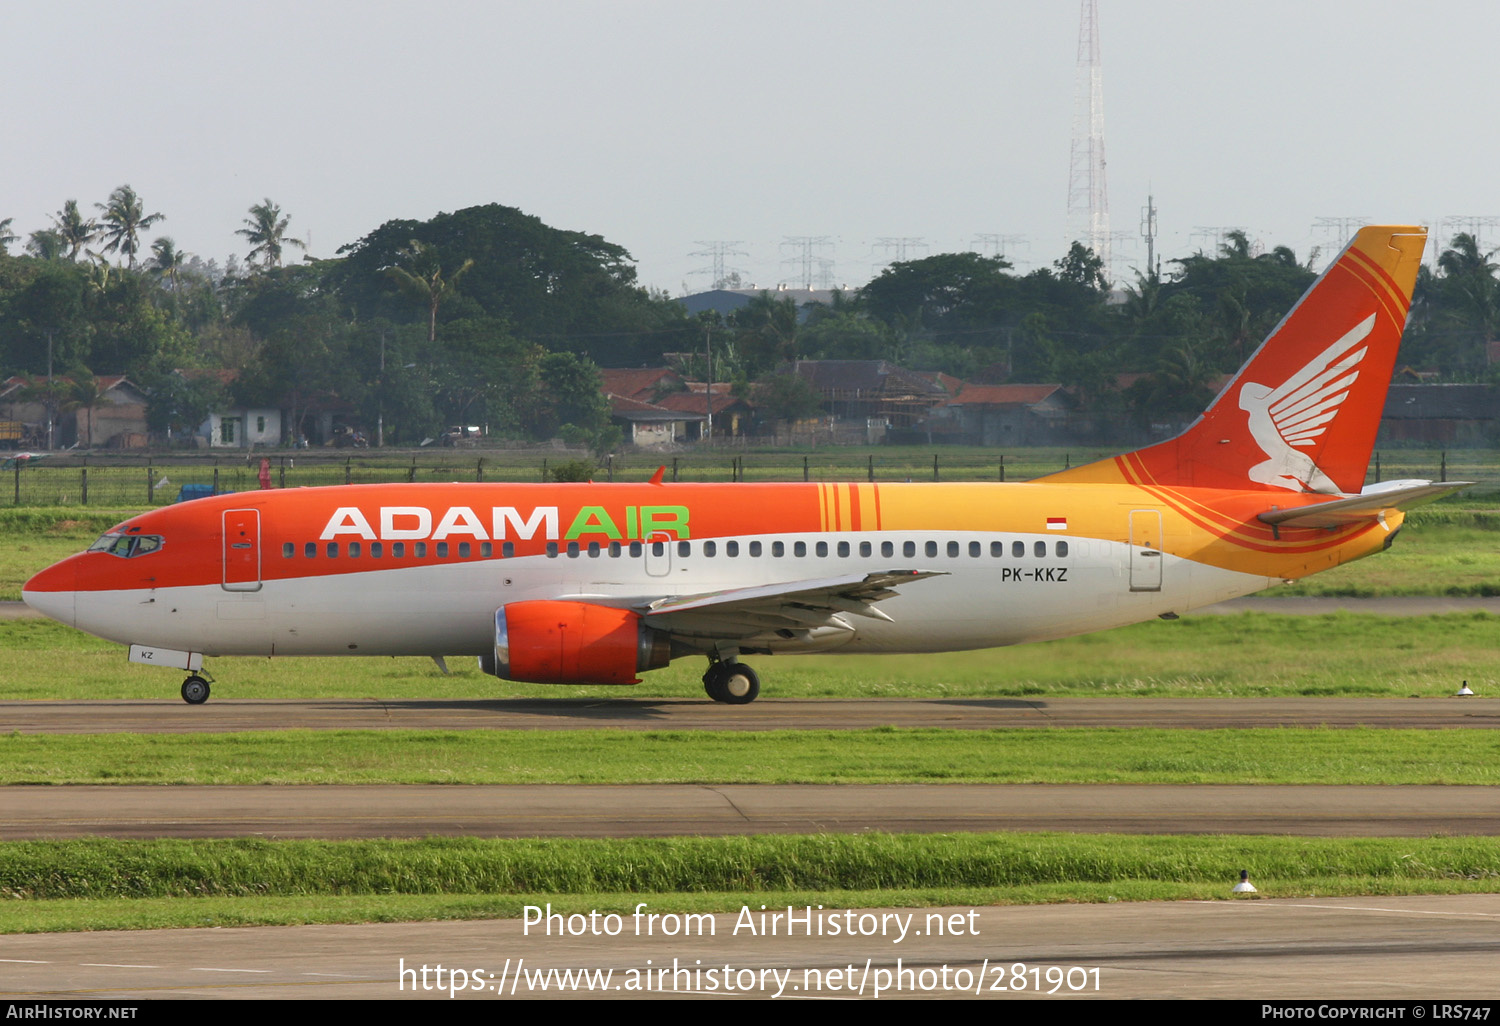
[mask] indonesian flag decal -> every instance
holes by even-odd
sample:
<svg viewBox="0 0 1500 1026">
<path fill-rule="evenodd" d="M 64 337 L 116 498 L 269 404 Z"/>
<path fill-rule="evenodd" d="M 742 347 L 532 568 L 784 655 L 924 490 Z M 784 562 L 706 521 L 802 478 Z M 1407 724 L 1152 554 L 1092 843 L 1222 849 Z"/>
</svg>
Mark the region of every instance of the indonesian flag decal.
<svg viewBox="0 0 1500 1026">
<path fill-rule="evenodd" d="M 1067 521 L 1066 517 L 1047 517 L 1046 526 L 1048 530 L 1067 530 Z"/>
</svg>

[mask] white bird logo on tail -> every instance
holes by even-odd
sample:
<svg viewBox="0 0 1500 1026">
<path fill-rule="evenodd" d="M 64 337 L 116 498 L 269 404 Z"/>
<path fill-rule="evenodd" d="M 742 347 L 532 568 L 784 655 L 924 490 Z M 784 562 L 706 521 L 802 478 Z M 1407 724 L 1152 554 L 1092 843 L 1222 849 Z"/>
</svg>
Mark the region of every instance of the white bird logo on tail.
<svg viewBox="0 0 1500 1026">
<path fill-rule="evenodd" d="M 1300 491 L 1339 493 L 1339 487 L 1321 471 L 1308 453 L 1299 449 L 1311 447 L 1337 415 L 1359 373 L 1357 368 L 1369 348 L 1359 345 L 1372 331 L 1376 317 L 1373 313 L 1275 389 L 1250 381 L 1242 386 L 1237 403 L 1248 414 L 1248 430 L 1269 459 L 1250 468 L 1247 475 L 1255 482 Z"/>
</svg>

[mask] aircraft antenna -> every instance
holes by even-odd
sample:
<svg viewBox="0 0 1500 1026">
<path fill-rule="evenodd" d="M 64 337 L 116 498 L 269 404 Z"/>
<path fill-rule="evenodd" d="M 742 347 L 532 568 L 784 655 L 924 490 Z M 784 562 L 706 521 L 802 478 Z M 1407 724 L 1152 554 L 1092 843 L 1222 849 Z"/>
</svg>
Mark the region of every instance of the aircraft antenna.
<svg viewBox="0 0 1500 1026">
<path fill-rule="evenodd" d="M 1112 280 L 1111 245 L 1107 195 L 1103 124 L 1102 68 L 1098 26 L 1098 0 L 1081 0 L 1079 37 L 1076 64 L 1075 100 L 1068 193 L 1068 221 L 1071 240 L 1085 243 L 1102 262 L 1105 275 Z"/>
</svg>

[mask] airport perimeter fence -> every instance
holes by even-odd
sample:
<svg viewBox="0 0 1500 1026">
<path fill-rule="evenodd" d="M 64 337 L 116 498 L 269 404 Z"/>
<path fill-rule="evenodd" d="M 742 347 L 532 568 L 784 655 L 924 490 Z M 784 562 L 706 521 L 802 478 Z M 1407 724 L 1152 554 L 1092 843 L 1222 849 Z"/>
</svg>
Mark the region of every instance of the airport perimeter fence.
<svg viewBox="0 0 1500 1026">
<path fill-rule="evenodd" d="M 272 488 L 403 482 L 539 482 L 574 477 L 592 467 L 592 481 L 647 482 L 662 467 L 667 482 L 871 481 L 876 482 L 970 481 L 1024 481 L 1114 455 L 1112 451 L 1048 448 L 1001 452 L 979 449 L 938 450 L 895 447 L 821 449 L 813 452 L 705 451 L 672 455 L 634 453 L 595 459 L 585 453 L 562 450 L 475 450 L 437 453 L 274 451 L 235 455 L 156 454 L 152 455 L 58 453 L 37 461 L 17 461 L 0 472 L 0 503 L 16 506 L 92 506 L 124 509 L 166 505 L 186 495 L 248 491 L 260 488 L 261 460 L 268 460 Z M 1374 454 L 1367 482 L 1410 478 L 1477 481 L 1476 493 L 1500 491 L 1500 453 L 1488 450 L 1391 450 Z"/>
</svg>

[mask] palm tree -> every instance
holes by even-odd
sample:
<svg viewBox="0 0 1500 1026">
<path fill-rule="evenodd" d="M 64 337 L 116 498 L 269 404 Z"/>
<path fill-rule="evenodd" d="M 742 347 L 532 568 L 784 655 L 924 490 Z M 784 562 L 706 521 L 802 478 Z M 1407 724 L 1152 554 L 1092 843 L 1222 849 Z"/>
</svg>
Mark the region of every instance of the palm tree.
<svg viewBox="0 0 1500 1026">
<path fill-rule="evenodd" d="M 440 304 L 455 292 L 458 279 L 475 265 L 470 257 L 449 278 L 444 279 L 439 256 L 433 248 L 413 239 L 409 247 L 400 254 L 402 264 L 386 268 L 384 273 L 393 281 L 404 295 L 416 302 L 426 303 L 429 308 L 429 346 L 435 342 L 436 317 Z"/>
<path fill-rule="evenodd" d="M 176 247 L 172 237 L 160 237 L 153 242 L 152 247 L 153 259 L 149 269 L 170 281 L 171 289 L 175 294 L 178 290 L 180 275 L 187 262 L 187 254 Z"/>
<path fill-rule="evenodd" d="M 286 236 L 289 218 L 282 216 L 280 208 L 267 197 L 262 204 L 253 205 L 249 209 L 250 217 L 245 219 L 246 227 L 236 231 L 253 245 L 247 259 L 253 263 L 259 259 L 263 268 L 268 270 L 281 265 L 283 245 L 292 245 L 305 251 L 306 245 L 300 240 Z"/>
<path fill-rule="evenodd" d="M 8 253 L 8 245 L 12 242 L 18 241 L 20 238 L 12 233 L 11 228 L 13 218 L 0 219 L 0 254 Z"/>
<path fill-rule="evenodd" d="M 66 243 L 60 235 L 53 229 L 41 229 L 30 234 L 26 246 L 26 250 L 35 257 L 44 260 L 57 260 L 62 258 L 66 249 Z"/>
<path fill-rule="evenodd" d="M 98 223 L 92 219 L 85 219 L 79 210 L 77 199 L 68 199 L 59 214 L 53 216 L 55 231 L 69 248 L 68 257 L 69 261 L 76 261 L 79 252 L 101 232 Z"/>
<path fill-rule="evenodd" d="M 101 388 L 101 381 L 84 367 L 74 371 L 67 393 L 67 399 L 63 405 L 64 413 L 82 409 L 86 414 L 86 428 L 85 447 L 92 448 L 93 443 L 92 436 L 95 409 L 102 405 L 112 405 L 112 401 Z"/>
<path fill-rule="evenodd" d="M 99 234 L 104 240 L 103 252 L 120 252 L 126 255 L 129 268 L 133 269 L 135 256 L 139 249 L 139 234 L 165 218 L 161 213 L 145 214 L 141 199 L 127 183 L 113 191 L 107 204 L 95 204 L 102 213 L 102 226 Z"/>
</svg>

